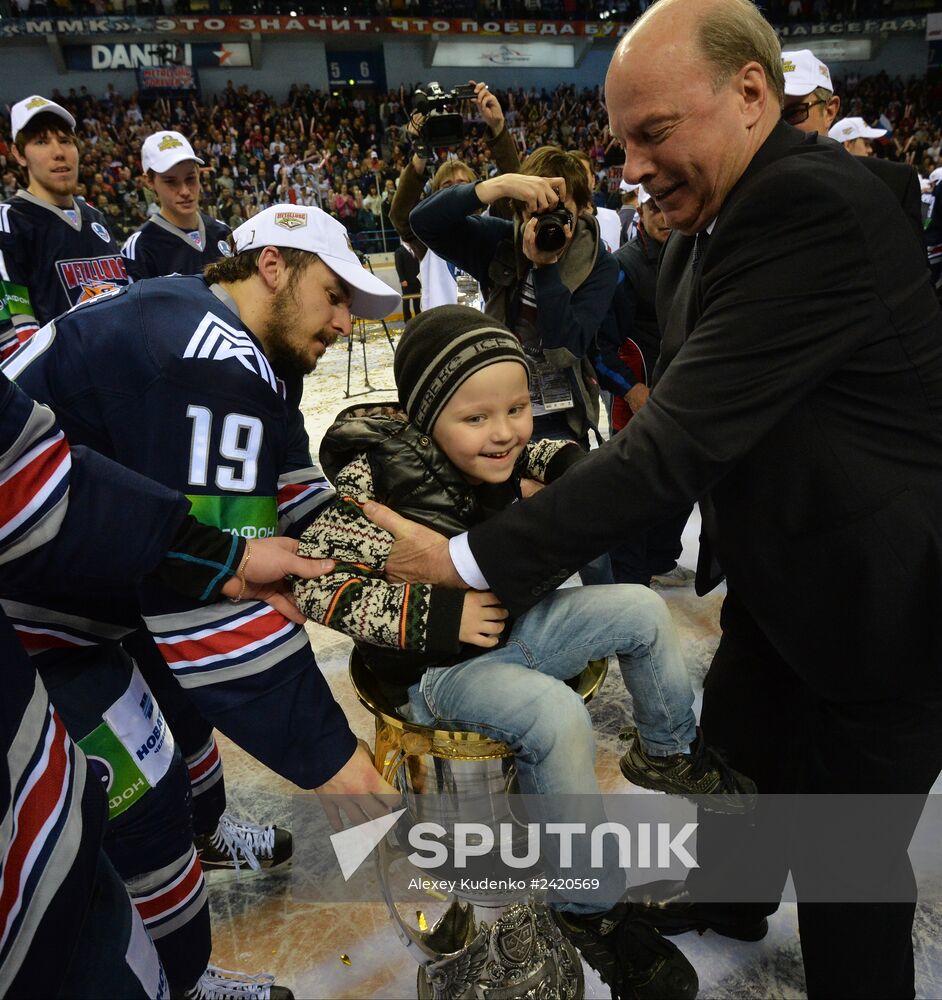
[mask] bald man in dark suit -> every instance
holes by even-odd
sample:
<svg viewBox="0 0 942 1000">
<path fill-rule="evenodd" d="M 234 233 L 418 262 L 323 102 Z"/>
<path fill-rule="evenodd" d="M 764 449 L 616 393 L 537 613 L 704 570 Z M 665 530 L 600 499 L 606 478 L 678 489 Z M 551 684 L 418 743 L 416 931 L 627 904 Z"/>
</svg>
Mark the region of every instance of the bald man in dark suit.
<svg viewBox="0 0 942 1000">
<path fill-rule="evenodd" d="M 942 768 L 942 525 L 942 316 L 910 227 L 888 187 L 833 141 L 799 132 L 781 120 L 784 86 L 778 39 L 749 0 L 659 0 L 617 47 L 605 86 L 612 132 L 626 149 L 625 179 L 651 192 L 674 232 L 665 249 L 658 283 L 675 290 L 662 324 L 675 353 L 645 406 L 623 432 L 531 499 L 448 541 L 372 506 L 367 512 L 396 535 L 386 574 L 491 589 L 514 615 L 532 606 L 587 560 L 697 498 L 705 515 L 697 587 L 701 593 L 725 573 L 728 585 L 720 645 L 706 680 L 701 725 L 708 741 L 728 749 L 730 765 L 754 777 L 761 793 L 810 793 L 839 803 L 849 793 L 896 795 L 870 826 L 900 821 L 867 868 L 850 870 L 835 844 L 822 855 L 849 893 L 812 901 L 808 873 L 817 843 L 805 837 L 767 864 L 764 876 L 794 874 L 806 979 L 811 997 L 912 997 L 915 888 L 906 851 L 922 801 Z M 704 906 L 681 893 L 649 912 L 659 926 L 709 928 L 753 941 L 764 933 L 764 907 Z M 891 873 L 897 901 L 852 902 Z M 868 831 L 837 816 L 829 834 L 850 843 Z M 897 796 L 912 796 L 904 816 Z"/>
</svg>

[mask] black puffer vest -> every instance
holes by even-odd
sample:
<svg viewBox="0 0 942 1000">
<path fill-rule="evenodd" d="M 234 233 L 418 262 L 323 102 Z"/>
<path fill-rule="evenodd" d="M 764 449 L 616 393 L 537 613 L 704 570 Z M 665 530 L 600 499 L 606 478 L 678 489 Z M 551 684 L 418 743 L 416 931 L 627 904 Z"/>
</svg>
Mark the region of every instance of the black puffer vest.
<svg viewBox="0 0 942 1000">
<path fill-rule="evenodd" d="M 366 454 L 370 465 L 376 499 L 405 517 L 427 526 L 449 537 L 462 533 L 488 516 L 489 511 L 481 501 L 479 492 L 467 483 L 456 468 L 428 436 L 406 421 L 404 412 L 395 404 L 359 404 L 342 411 L 324 436 L 320 450 L 320 463 L 328 479 L 334 481 L 337 474 L 359 454 Z M 508 502 L 519 487 L 519 470 L 515 470 L 507 489 Z"/>
</svg>

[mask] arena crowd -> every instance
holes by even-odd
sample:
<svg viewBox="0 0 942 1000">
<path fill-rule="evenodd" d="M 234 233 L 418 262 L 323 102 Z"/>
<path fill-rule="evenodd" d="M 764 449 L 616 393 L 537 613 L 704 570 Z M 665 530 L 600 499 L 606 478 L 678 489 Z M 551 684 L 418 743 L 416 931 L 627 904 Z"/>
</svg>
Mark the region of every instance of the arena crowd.
<svg viewBox="0 0 942 1000">
<path fill-rule="evenodd" d="M 388 218 L 391 198 L 411 151 L 402 131 L 412 107 L 412 89 L 378 94 L 318 91 L 305 84 L 293 84 L 285 101 L 231 83 L 215 98 L 144 102 L 139 94 L 120 95 L 109 83 L 99 96 L 83 87 L 49 95 L 74 114 L 82 147 L 79 193 L 105 214 L 113 234 L 122 241 L 158 210 L 153 191 L 146 186 L 140 168 L 140 146 L 145 137 L 161 129 L 175 128 L 187 135 L 202 160 L 203 209 L 233 229 L 267 205 L 280 202 L 319 206 L 341 221 L 351 234 L 371 234 L 355 241 L 362 250 L 393 249 L 398 242 Z M 596 202 L 617 209 L 621 206 L 618 165 L 621 157 L 608 132 L 601 88 L 581 91 L 565 84 L 550 92 L 522 89 L 496 92 L 521 157 L 548 143 L 589 155 L 597 175 Z M 851 75 L 835 84 L 844 101 L 844 114 L 859 116 L 873 123 L 885 118 L 892 130 L 875 145 L 875 155 L 912 164 L 925 178 L 938 166 L 942 152 L 942 88 L 930 88 L 925 77 L 891 78 L 884 73 L 863 77 Z M 484 139 L 485 127 L 470 105 L 466 107 L 466 137 L 460 148 L 438 150 L 439 158 L 459 159 L 483 178 L 496 171 Z M 4 136 L 9 134 L 9 122 L 4 120 L 0 137 L 0 195 L 10 197 L 22 183 Z"/>
</svg>

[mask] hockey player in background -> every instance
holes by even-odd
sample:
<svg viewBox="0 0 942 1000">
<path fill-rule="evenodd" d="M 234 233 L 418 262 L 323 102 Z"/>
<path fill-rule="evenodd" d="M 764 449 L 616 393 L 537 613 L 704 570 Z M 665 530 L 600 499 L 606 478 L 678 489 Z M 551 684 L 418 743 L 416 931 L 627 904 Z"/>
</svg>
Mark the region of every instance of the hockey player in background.
<svg viewBox="0 0 942 1000">
<path fill-rule="evenodd" d="M 123 258 L 102 214 L 77 196 L 79 151 L 73 116 L 61 106 L 36 94 L 15 104 L 11 111 L 13 157 L 27 176 L 27 186 L 0 206 L 0 360 L 8 356 L 45 324 L 78 303 L 130 283 Z"/>
<path fill-rule="evenodd" d="M 156 194 L 160 210 L 127 239 L 122 249 L 128 272 L 134 280 L 173 274 L 200 274 L 205 266 L 230 253 L 228 242 L 230 227 L 199 210 L 201 189 L 200 168 L 204 161 L 197 157 L 188 140 L 178 131 L 159 131 L 145 139 L 141 151 L 141 161 L 147 184 Z"/>
</svg>

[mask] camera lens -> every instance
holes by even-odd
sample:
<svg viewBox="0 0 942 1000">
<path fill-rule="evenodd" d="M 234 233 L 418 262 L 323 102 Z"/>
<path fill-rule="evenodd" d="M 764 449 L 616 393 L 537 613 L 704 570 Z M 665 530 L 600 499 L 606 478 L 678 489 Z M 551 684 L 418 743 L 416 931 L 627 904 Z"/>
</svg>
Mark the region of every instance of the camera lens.
<svg viewBox="0 0 942 1000">
<path fill-rule="evenodd" d="M 538 220 L 535 233 L 535 242 L 537 249 L 543 252 L 550 253 L 556 252 L 562 249 L 566 241 L 564 229 L 556 220 L 549 219 L 545 220 Z"/>
<path fill-rule="evenodd" d="M 541 252 L 554 253 L 563 249 L 566 243 L 565 226 L 574 223 L 571 213 L 566 208 L 556 208 L 537 217 L 534 237 L 535 245 Z"/>
</svg>

